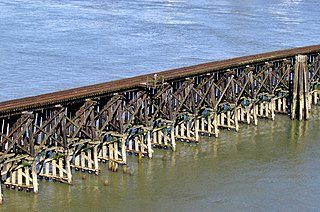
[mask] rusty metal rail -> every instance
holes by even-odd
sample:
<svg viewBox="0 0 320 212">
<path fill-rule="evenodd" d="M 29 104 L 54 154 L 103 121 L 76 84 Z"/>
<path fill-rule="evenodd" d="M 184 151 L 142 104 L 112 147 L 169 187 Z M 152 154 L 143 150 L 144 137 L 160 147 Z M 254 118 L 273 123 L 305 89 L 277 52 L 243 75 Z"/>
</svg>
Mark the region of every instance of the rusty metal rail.
<svg viewBox="0 0 320 212">
<path fill-rule="evenodd" d="M 134 89 L 142 85 L 147 82 L 148 78 L 152 78 L 155 73 L 129 78 L 104 83 L 65 90 L 51 93 L 35 96 L 2 102 L 0 102 L 0 117 L 18 113 L 27 110 L 34 110 L 52 106 L 58 104 L 66 104 L 77 101 L 81 101 L 87 98 L 93 98 L 106 95 L 117 92 Z M 298 54 L 307 54 L 320 53 L 320 45 L 310 46 L 290 49 L 259 54 L 212 62 L 186 67 L 160 72 L 156 73 L 160 76 L 163 77 L 165 81 L 179 79 L 196 75 L 222 71 L 226 69 L 258 63 L 262 62 L 280 60 L 284 58 L 292 57 Z"/>
</svg>

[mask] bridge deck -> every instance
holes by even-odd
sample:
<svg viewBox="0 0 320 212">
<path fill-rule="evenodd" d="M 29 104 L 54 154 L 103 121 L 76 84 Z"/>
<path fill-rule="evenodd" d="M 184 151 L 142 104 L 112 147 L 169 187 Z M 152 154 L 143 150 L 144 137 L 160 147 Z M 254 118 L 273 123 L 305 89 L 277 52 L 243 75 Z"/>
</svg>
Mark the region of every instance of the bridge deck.
<svg viewBox="0 0 320 212">
<path fill-rule="evenodd" d="M 63 104 L 83 99 L 96 97 L 120 91 L 127 90 L 141 86 L 141 83 L 146 83 L 148 78 L 154 77 L 154 73 L 145 75 L 97 84 L 66 90 L 41 95 L 1 102 L 0 103 L 0 116 L 17 113 L 22 111 L 35 109 L 44 107 L 48 107 L 57 104 Z M 253 55 L 218 61 L 170 70 L 156 73 L 160 76 L 165 78 L 165 80 L 170 80 L 193 76 L 210 72 L 215 72 L 222 71 L 229 68 L 233 68 L 266 61 L 271 60 L 281 59 L 285 57 L 289 57 L 300 54 L 320 53 L 320 45 L 315 45 L 313 46 L 303 47 L 271 52 Z"/>
</svg>

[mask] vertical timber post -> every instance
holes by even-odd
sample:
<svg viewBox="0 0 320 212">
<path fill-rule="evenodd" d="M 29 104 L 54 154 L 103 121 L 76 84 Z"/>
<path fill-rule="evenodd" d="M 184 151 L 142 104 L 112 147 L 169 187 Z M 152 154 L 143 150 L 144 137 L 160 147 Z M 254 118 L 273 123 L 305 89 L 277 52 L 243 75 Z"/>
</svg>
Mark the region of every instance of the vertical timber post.
<svg viewBox="0 0 320 212">
<path fill-rule="evenodd" d="M 150 127 L 147 131 L 147 144 L 148 152 L 148 156 L 151 160 L 152 156 L 152 149 L 151 140 L 151 136 Z"/>
<path fill-rule="evenodd" d="M 309 77 L 308 70 L 308 64 L 307 66 L 308 57 L 309 56 L 305 55 L 303 60 L 302 65 L 301 71 L 304 73 L 302 73 L 303 79 L 303 86 L 304 102 L 304 106 L 305 112 L 304 110 L 305 120 L 308 120 L 309 118 L 309 113 L 311 109 L 310 99 L 309 90 L 309 80 L 308 75 Z"/>
<path fill-rule="evenodd" d="M 121 149 L 122 159 L 125 165 L 127 163 L 126 154 L 126 144 L 127 136 L 123 135 L 121 139 Z M 143 144 L 142 142 L 141 147 Z"/>
<path fill-rule="evenodd" d="M 64 150 L 65 154 L 64 159 L 66 163 L 66 168 L 67 180 L 68 184 L 70 184 L 72 183 L 72 179 L 71 166 L 70 162 L 72 158 L 72 150 L 69 149 L 67 135 L 66 123 L 67 111 L 66 113 L 67 109 L 66 107 L 64 111 L 64 116 L 62 121 L 61 122 L 62 132 L 62 136 L 64 144 Z M 45 170 L 48 171 L 50 171 L 49 170 Z M 49 169 L 49 167 L 47 168 Z"/>
<path fill-rule="evenodd" d="M 198 117 L 196 116 L 194 120 L 194 124 L 195 130 L 194 128 L 195 140 L 197 142 L 199 142 L 199 124 L 200 122 Z"/>
<path fill-rule="evenodd" d="M 308 57 L 305 55 L 299 55 L 295 57 L 294 75 L 293 84 L 292 98 L 291 107 L 291 119 L 295 119 L 296 118 L 299 120 L 305 119 L 309 119 L 309 111 L 310 107 L 309 102 L 309 93 L 308 76 L 307 61 Z"/>
<path fill-rule="evenodd" d="M 72 178 L 71 167 L 70 163 L 72 156 L 72 151 L 68 149 L 68 150 L 65 151 L 66 155 L 65 157 L 66 167 L 68 182 L 68 184 L 71 184 L 72 182 Z"/>
<path fill-rule="evenodd" d="M 170 133 L 172 146 L 172 150 L 175 151 L 176 151 L 176 146 L 175 135 L 175 131 L 174 133 L 175 127 L 173 123 L 170 127 Z"/>
<path fill-rule="evenodd" d="M 0 165 L 0 206 L 2 204 L 3 200 L 2 183 L 2 176 L 1 172 L 2 168 L 2 165 Z"/>
<path fill-rule="evenodd" d="M 213 120 L 214 124 L 214 127 L 213 125 L 214 129 L 214 134 L 217 139 L 218 136 L 218 132 L 219 134 L 217 119 L 218 118 L 217 115 L 218 117 L 216 110 L 214 113 L 214 122 Z M 210 124 L 211 126 L 211 121 Z"/>
<path fill-rule="evenodd" d="M 32 177 L 33 189 L 34 193 L 38 193 L 38 182 L 37 175 L 36 164 L 36 160 L 34 160 L 32 164 L 32 168 L 31 169 L 32 173 Z"/>
</svg>

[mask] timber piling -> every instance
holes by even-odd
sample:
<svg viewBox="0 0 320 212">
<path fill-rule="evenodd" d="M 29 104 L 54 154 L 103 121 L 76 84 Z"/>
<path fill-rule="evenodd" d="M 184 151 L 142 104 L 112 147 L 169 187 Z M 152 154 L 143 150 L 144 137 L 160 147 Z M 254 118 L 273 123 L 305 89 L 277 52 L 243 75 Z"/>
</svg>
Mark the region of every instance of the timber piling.
<svg viewBox="0 0 320 212">
<path fill-rule="evenodd" d="M 127 164 L 127 156 L 131 154 L 136 155 L 139 161 L 145 156 L 151 159 L 154 153 L 153 148 L 177 150 L 179 142 L 201 142 L 200 135 L 217 137 L 222 129 L 238 131 L 242 129 L 240 124 L 257 125 L 260 117 L 274 121 L 277 114 L 284 114 L 299 120 L 308 119 L 312 104 L 318 105 L 320 82 L 320 45 L 316 45 L 243 57 L 203 64 L 89 86 L 15 100 L 0 103 L 0 175 L 1 179 L 0 204 L 3 200 L 3 185 L 12 189 L 39 192 L 39 178 L 72 184 L 72 172 L 77 171 L 99 174 L 102 163 L 107 163 L 110 171 L 116 172 L 122 169 L 124 173 L 134 174 Z"/>
</svg>

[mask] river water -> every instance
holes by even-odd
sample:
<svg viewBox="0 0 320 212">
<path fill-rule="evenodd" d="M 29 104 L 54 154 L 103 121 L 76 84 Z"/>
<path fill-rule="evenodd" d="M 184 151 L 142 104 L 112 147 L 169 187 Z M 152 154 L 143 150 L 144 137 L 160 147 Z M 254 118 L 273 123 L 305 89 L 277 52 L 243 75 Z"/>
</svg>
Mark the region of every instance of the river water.
<svg viewBox="0 0 320 212">
<path fill-rule="evenodd" d="M 272 0 L 268 1 L 256 0 L 213 0 L 131 0 L 113 1 L 89 0 L 85 1 L 35 0 L 0 0 L 0 101 L 29 96 L 92 84 L 206 62 L 252 54 L 320 43 L 319 28 L 320 9 L 318 0 Z M 320 146 L 319 139 L 320 109 L 315 107 L 310 121 L 291 121 L 287 116 L 277 115 L 276 121 L 260 120 L 258 127 L 241 125 L 240 132 L 222 131 L 218 139 L 202 137 L 200 144 L 179 143 L 177 152 L 156 150 L 154 159 L 149 160 L 145 157 L 140 164 L 135 157 L 129 157 L 129 167 L 135 175 L 108 172 L 105 164 L 101 165 L 101 175 L 96 176 L 80 173 L 74 173 L 74 182 L 72 186 L 40 180 L 40 191 L 38 195 L 8 190 L 4 190 L 5 204 L 0 207 L 0 211 L 165 211 L 316 211 L 320 205 Z M 110 181 L 109 187 L 102 185 L 106 178 Z"/>
</svg>

